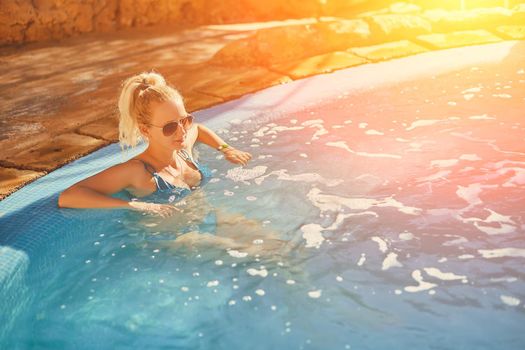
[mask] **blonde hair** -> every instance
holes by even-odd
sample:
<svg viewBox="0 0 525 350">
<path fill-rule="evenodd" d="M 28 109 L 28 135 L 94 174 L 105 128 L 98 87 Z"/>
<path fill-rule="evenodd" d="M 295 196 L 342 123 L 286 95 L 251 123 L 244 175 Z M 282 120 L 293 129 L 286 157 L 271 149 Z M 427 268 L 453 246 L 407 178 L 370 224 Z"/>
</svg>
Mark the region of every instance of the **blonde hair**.
<svg viewBox="0 0 525 350">
<path fill-rule="evenodd" d="M 151 108 L 152 102 L 162 102 L 177 98 L 183 99 L 176 89 L 167 84 L 163 76 L 155 71 L 140 73 L 125 80 L 122 85 L 122 89 L 118 100 L 119 120 L 119 139 L 122 148 L 135 147 L 143 138 L 139 128 L 139 124 L 147 124 L 151 119 Z"/>
</svg>

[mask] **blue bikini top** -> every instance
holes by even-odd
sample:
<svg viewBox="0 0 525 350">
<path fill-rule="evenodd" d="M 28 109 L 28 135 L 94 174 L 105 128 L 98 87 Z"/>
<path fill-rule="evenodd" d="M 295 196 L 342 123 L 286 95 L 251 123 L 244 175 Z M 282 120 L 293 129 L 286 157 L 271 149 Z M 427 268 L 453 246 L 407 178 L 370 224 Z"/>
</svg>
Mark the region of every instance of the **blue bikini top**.
<svg viewBox="0 0 525 350">
<path fill-rule="evenodd" d="M 207 183 L 212 176 L 210 169 L 206 165 L 201 165 L 184 149 L 176 152 L 186 161 L 190 161 L 197 169 L 201 175 L 201 180 L 198 186 L 190 188 L 176 186 L 168 182 L 160 176 L 152 165 L 140 159 L 134 159 L 142 162 L 145 168 L 153 177 L 157 187 L 156 191 L 144 197 L 139 198 L 142 201 L 149 201 L 157 203 L 167 202 L 171 203 L 176 202 L 191 193 L 191 191 L 200 187 Z"/>
</svg>

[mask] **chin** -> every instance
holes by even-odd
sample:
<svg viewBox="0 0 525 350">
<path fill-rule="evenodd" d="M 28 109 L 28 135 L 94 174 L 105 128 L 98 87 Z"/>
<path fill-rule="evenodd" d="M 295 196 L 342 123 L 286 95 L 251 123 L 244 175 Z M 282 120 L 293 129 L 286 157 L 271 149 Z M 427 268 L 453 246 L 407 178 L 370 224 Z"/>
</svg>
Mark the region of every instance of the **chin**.
<svg viewBox="0 0 525 350">
<path fill-rule="evenodd" d="M 186 146 L 186 142 L 185 140 L 183 141 L 176 141 L 172 142 L 172 146 L 177 150 L 184 149 Z"/>
</svg>

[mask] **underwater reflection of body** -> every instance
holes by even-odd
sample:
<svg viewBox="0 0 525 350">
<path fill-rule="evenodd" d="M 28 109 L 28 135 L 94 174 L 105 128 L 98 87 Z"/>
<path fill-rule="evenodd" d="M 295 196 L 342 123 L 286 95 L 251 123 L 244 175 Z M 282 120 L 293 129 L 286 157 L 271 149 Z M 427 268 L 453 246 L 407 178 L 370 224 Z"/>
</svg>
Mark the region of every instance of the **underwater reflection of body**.
<svg viewBox="0 0 525 350">
<path fill-rule="evenodd" d="M 173 249 L 182 248 L 197 251 L 220 249 L 230 251 L 238 251 L 241 256 L 246 254 L 254 256 L 258 255 L 262 257 L 279 259 L 289 252 L 289 242 L 273 229 L 264 225 L 258 220 L 248 218 L 242 214 L 229 212 L 225 209 L 214 207 L 208 201 L 204 191 L 198 190 L 193 192 L 179 202 L 174 205 L 182 210 L 168 217 L 161 217 L 133 212 L 127 213 L 124 221 L 129 230 L 139 232 L 143 235 L 144 241 L 163 246 L 168 246 Z"/>
</svg>

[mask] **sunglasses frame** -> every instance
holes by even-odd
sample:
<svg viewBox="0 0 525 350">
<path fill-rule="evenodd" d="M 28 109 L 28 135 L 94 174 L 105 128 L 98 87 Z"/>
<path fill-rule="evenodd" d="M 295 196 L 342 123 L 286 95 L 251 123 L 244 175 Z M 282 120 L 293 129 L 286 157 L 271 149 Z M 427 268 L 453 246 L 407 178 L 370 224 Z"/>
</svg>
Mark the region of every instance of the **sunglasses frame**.
<svg viewBox="0 0 525 350">
<path fill-rule="evenodd" d="M 180 126 L 186 130 L 189 130 L 193 124 L 194 116 L 190 113 L 188 113 L 187 116 L 177 121 L 171 121 L 161 126 L 154 125 L 149 123 L 146 123 L 146 125 L 155 127 L 160 128 L 162 128 L 163 135 L 167 137 L 171 136 L 176 132 L 178 127 Z M 182 123 L 183 119 L 184 120 L 188 118 L 190 118 L 191 122 L 188 127 L 185 127 Z M 166 132 L 166 127 L 173 124 L 174 124 L 176 125 L 172 132 Z"/>
</svg>

